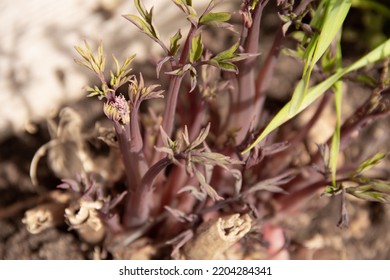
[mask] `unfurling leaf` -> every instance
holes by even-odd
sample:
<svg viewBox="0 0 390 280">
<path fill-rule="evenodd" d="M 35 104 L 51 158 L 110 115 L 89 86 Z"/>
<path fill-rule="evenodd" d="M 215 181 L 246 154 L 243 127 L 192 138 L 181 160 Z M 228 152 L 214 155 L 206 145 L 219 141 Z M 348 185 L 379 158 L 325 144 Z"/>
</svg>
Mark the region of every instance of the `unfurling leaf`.
<svg viewBox="0 0 390 280">
<path fill-rule="evenodd" d="M 214 201 L 217 200 L 223 200 L 223 197 L 219 196 L 215 190 L 207 183 L 204 176 L 200 171 L 195 168 L 194 169 L 196 178 L 197 178 L 201 186 L 201 189 L 205 191 Z"/>
<path fill-rule="evenodd" d="M 123 62 L 122 66 L 120 66 L 118 61 L 114 55 L 113 57 L 116 67 L 116 71 L 115 75 L 111 70 L 111 76 L 110 85 L 114 90 L 118 89 L 118 88 L 131 80 L 133 76 L 129 74 L 132 69 L 130 67 L 131 62 L 134 60 L 135 55 L 133 55 L 129 57 Z"/>
<path fill-rule="evenodd" d="M 356 187 L 352 187 L 346 188 L 346 192 L 358 198 L 368 201 L 387 203 L 390 203 L 390 182 L 379 180 L 371 179 L 367 179 L 365 184 Z"/>
<path fill-rule="evenodd" d="M 96 86 L 95 85 L 92 89 L 92 87 L 88 87 L 86 88 L 87 92 L 89 92 L 91 93 L 86 96 L 89 97 L 98 96 L 99 99 L 102 99 L 104 97 L 105 93 L 105 92 L 98 87 Z"/>
<path fill-rule="evenodd" d="M 386 154 L 381 152 L 374 155 L 374 156 L 368 159 L 359 165 L 355 172 L 355 174 L 360 174 L 368 170 L 376 165 L 382 161 L 386 156 Z"/>
<path fill-rule="evenodd" d="M 158 79 L 161 71 L 162 66 L 173 57 L 169 56 L 167 56 L 165 57 L 158 62 L 156 66 L 156 75 Z"/>
<path fill-rule="evenodd" d="M 139 78 L 139 82 L 134 76 L 134 79 L 130 81 L 128 92 L 129 98 L 132 104 L 137 107 L 139 106 L 140 102 L 151 99 L 158 98 L 163 98 L 163 90 L 156 90 L 156 89 L 161 86 L 157 84 L 154 85 L 146 86 L 145 85 L 142 73 L 140 73 Z"/>
<path fill-rule="evenodd" d="M 84 50 L 83 48 L 79 46 L 75 46 L 76 50 L 83 59 L 84 60 L 75 60 L 76 62 L 77 63 L 89 69 L 98 75 L 103 75 L 103 73 L 105 69 L 105 57 L 103 53 L 103 46 L 100 42 L 98 49 L 98 54 L 94 55 L 90 47 L 86 41 L 84 41 Z"/>
<path fill-rule="evenodd" d="M 187 149 L 189 150 L 193 150 L 194 149 L 203 143 L 208 135 L 210 130 L 210 122 L 205 129 L 204 127 L 200 132 L 199 134 L 193 142 L 191 143 Z"/>
</svg>

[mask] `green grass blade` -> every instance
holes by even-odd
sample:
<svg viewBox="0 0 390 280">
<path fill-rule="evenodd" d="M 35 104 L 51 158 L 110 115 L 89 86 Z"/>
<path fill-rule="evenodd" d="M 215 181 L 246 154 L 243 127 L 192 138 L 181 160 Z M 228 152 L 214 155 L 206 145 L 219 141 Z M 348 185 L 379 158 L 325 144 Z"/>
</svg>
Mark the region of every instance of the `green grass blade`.
<svg viewBox="0 0 390 280">
<path fill-rule="evenodd" d="M 295 113 L 296 114 L 289 115 L 289 108 L 291 105 L 291 101 L 286 104 L 277 114 L 266 127 L 257 139 L 247 148 L 242 152 L 243 154 L 249 151 L 254 147 L 269 134 L 280 126 L 305 109 L 310 105 L 316 100 L 327 90 L 336 82 L 346 74 L 353 71 L 375 62 L 383 59 L 390 56 L 390 38 L 388 40 L 354 63 L 347 67 L 337 72 L 319 84 L 309 89 L 307 94 L 304 98 L 301 104 Z"/>
<path fill-rule="evenodd" d="M 343 91 L 343 82 L 339 80 L 335 83 L 334 87 L 335 97 L 334 102 L 335 100 L 336 121 L 336 125 L 334 134 L 332 138 L 331 150 L 329 164 L 331 172 L 332 185 L 336 188 L 336 178 L 337 164 L 339 155 L 340 147 L 340 142 L 341 120 L 342 101 Z M 337 47 L 335 56 L 337 69 L 341 69 L 342 65 L 342 56 L 340 40 L 341 38 L 341 31 L 339 34 Z"/>
<path fill-rule="evenodd" d="M 343 1 L 337 0 L 326 0 L 325 3 L 326 7 L 326 11 L 323 16 L 322 20 L 319 19 L 317 24 L 321 26 L 321 32 L 319 36 L 315 36 L 312 38 L 305 55 L 306 59 L 302 80 L 298 84 L 293 94 L 289 111 L 289 115 L 294 115 L 300 106 L 307 92 L 312 70 L 322 56 L 336 37 L 346 17 L 351 6 L 352 0 L 347 0 Z M 323 13 L 322 10 L 317 10 L 317 13 Z"/>
<path fill-rule="evenodd" d="M 313 55 L 312 61 L 312 65 L 318 62 L 318 61 L 325 52 L 329 46 L 335 38 L 343 23 L 348 13 L 351 6 L 352 0 L 330 0 L 330 1 L 326 17 L 324 21 L 315 51 Z"/>
<path fill-rule="evenodd" d="M 310 78 L 310 71 L 300 80 L 296 86 L 291 99 L 289 109 L 289 116 L 294 116 L 302 103 L 308 89 L 308 86 Z"/>
<path fill-rule="evenodd" d="M 335 131 L 332 140 L 330 158 L 330 166 L 332 182 L 333 186 L 336 187 L 336 174 L 338 157 L 339 153 L 340 141 L 341 116 L 341 110 L 343 90 L 343 85 L 342 81 L 337 81 L 334 86 L 335 90 L 335 102 L 336 118 L 337 118 Z"/>
</svg>

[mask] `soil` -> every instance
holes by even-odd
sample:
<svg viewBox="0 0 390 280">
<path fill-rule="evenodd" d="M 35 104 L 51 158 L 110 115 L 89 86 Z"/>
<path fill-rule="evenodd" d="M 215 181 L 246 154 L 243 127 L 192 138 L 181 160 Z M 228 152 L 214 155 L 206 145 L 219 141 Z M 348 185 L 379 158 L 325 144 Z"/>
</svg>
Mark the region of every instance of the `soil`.
<svg viewBox="0 0 390 280">
<path fill-rule="evenodd" d="M 47 174 L 41 170 L 40 175 L 47 183 L 47 189 L 33 189 L 28 173 L 29 164 L 34 153 L 39 146 L 47 140 L 45 133 L 38 132 L 34 135 L 24 134 L 10 139 L 1 145 L 0 150 L 1 161 L 0 182 L 0 259 L 94 259 L 94 247 L 84 242 L 72 231 L 68 231 L 65 224 L 42 232 L 35 235 L 29 233 L 21 221 L 25 210 L 32 207 L 38 202 L 38 198 L 55 186 L 59 182 L 46 170 Z M 288 242 L 286 246 L 291 259 L 390 259 L 390 234 L 390 225 L 387 221 L 390 217 L 390 205 L 362 201 L 355 199 L 348 199 L 348 209 L 350 217 L 350 225 L 348 229 L 341 229 L 336 226 L 339 218 L 339 212 L 340 202 L 336 199 L 314 195 L 304 211 L 286 218 L 281 224 L 285 231 Z M 261 257 L 261 252 L 265 252 L 265 247 L 259 247 L 257 254 L 251 253 L 253 258 Z"/>
</svg>

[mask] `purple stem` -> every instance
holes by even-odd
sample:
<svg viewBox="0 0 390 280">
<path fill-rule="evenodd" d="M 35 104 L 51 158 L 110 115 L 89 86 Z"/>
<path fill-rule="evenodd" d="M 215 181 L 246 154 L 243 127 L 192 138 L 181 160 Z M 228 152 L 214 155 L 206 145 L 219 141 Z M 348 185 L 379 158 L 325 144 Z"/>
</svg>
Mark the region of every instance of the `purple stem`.
<svg viewBox="0 0 390 280">
<path fill-rule="evenodd" d="M 130 228 L 138 227 L 146 223 L 150 215 L 151 210 L 153 205 L 153 184 L 155 180 L 159 173 L 172 163 L 170 159 L 166 157 L 160 160 L 156 163 L 146 172 L 141 181 L 140 187 L 138 191 L 131 195 L 131 200 L 127 208 L 125 219 L 126 226 Z"/>
<path fill-rule="evenodd" d="M 174 119 L 179 91 L 181 83 L 183 76 L 174 76 L 171 80 L 167 95 L 167 100 L 166 107 L 164 113 L 162 126 L 168 136 L 171 136 L 173 131 Z M 191 43 L 197 29 L 196 25 L 191 25 L 191 27 L 188 34 L 178 63 L 179 67 L 184 66 L 187 61 L 191 46 Z"/>
<path fill-rule="evenodd" d="M 244 140 L 254 120 L 254 115 L 257 113 L 255 109 L 258 105 L 259 100 L 256 100 L 255 77 L 255 69 L 256 58 L 254 57 L 238 63 L 239 71 L 238 79 L 239 89 L 239 96 L 236 104 L 233 104 L 233 128 L 240 128 L 240 129 L 236 137 L 236 143 L 239 144 Z M 247 37 L 243 43 L 245 53 L 254 54 L 258 52 L 258 47 L 260 31 L 260 24 L 263 10 L 269 0 L 262 0 L 255 8 L 252 14 L 253 18 L 253 22 L 252 26 L 248 31 Z M 243 32 L 246 32 L 245 26 Z"/>
<path fill-rule="evenodd" d="M 170 80 L 169 88 L 167 94 L 167 99 L 165 109 L 163 115 L 162 127 L 169 137 L 171 137 L 173 131 L 175 115 L 177 105 L 177 101 L 180 88 L 183 76 L 173 76 Z M 187 61 L 189 54 L 192 40 L 197 30 L 197 26 L 192 24 L 187 36 L 177 67 L 183 67 Z M 158 161 L 161 157 L 159 153 L 155 153 L 152 163 Z M 156 144 L 158 146 L 160 146 L 163 144 L 162 139 L 159 133 Z"/>
<path fill-rule="evenodd" d="M 126 178 L 127 176 L 128 189 L 130 190 L 134 189 L 134 183 L 136 183 L 132 180 L 137 177 L 136 167 L 134 166 L 134 162 L 132 159 L 130 151 L 130 131 L 128 127 L 129 126 L 123 127 L 118 123 L 119 122 L 113 121 L 116 133 L 118 140 L 119 147 L 121 152 L 121 157 L 125 168 Z"/>
<path fill-rule="evenodd" d="M 138 175 L 137 182 L 139 182 L 140 178 L 147 172 L 148 166 L 146 162 L 145 157 L 143 153 L 143 140 L 140 129 L 139 122 L 138 114 L 140 102 L 136 102 L 134 106 L 131 111 L 130 122 L 130 136 L 131 134 L 130 147 L 131 154 L 133 157 L 133 161 L 135 161 L 137 166 L 137 171 Z"/>
</svg>

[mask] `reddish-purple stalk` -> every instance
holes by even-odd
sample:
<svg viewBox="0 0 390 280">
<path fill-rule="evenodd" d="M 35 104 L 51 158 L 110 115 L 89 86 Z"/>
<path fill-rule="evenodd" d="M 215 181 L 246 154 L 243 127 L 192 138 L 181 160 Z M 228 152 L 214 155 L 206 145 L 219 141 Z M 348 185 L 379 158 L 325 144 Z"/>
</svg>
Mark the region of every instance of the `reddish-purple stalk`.
<svg viewBox="0 0 390 280">
<path fill-rule="evenodd" d="M 132 154 L 135 158 L 135 160 L 138 164 L 138 168 L 139 176 L 141 177 L 147 172 L 148 168 L 148 166 L 145 160 L 145 158 L 143 154 L 143 139 L 141 134 L 141 130 L 139 124 L 138 112 L 139 110 L 139 102 L 136 102 L 135 106 L 133 107 L 131 111 L 130 122 L 130 137 L 131 135 L 130 144 L 130 150 Z"/>
<path fill-rule="evenodd" d="M 137 178 L 140 178 L 139 173 L 137 166 L 137 161 L 133 160 L 131 152 L 132 139 L 131 134 L 131 125 L 128 123 L 122 124 L 117 120 L 112 120 L 118 141 L 119 147 L 121 152 L 121 156 L 123 164 L 124 164 L 128 187 L 129 191 L 132 192 L 137 184 L 138 181 Z M 114 92 L 110 92 L 106 94 L 106 98 L 108 102 L 114 101 Z M 101 78 L 102 83 L 107 85 L 104 79 L 105 78 Z"/>
<path fill-rule="evenodd" d="M 252 57 L 238 63 L 239 72 L 238 77 L 238 97 L 235 104 L 233 104 L 232 117 L 232 122 L 231 127 L 235 129 L 240 128 L 236 136 L 236 143 L 239 144 L 245 139 L 250 129 L 251 124 L 255 121 L 254 116 L 259 113 L 255 110 L 259 107 L 259 100 L 256 100 L 255 77 L 255 70 L 256 58 Z M 247 33 L 247 37 L 245 38 L 245 42 L 242 43 L 244 53 L 255 54 L 258 52 L 258 48 L 260 32 L 260 26 L 263 10 L 269 0 L 263 0 L 259 3 L 258 3 L 252 13 L 253 22 L 251 27 L 247 30 L 247 26 L 243 26 L 243 30 L 242 33 Z"/>
<path fill-rule="evenodd" d="M 169 88 L 166 95 L 166 104 L 163 115 L 162 127 L 169 137 L 171 137 L 173 132 L 175 115 L 177 105 L 177 101 L 180 88 L 183 77 L 182 75 L 176 75 L 171 77 L 170 81 Z M 180 67 L 184 66 L 188 59 L 189 54 L 192 40 L 194 36 L 197 31 L 197 26 L 191 24 L 191 27 L 189 31 L 184 45 L 181 54 L 179 61 L 176 67 Z M 160 135 L 159 135 L 156 142 L 157 146 L 162 146 L 162 139 Z M 155 157 L 154 161 L 158 160 L 160 156 L 158 154 Z"/>
<path fill-rule="evenodd" d="M 145 190 L 140 179 L 148 172 L 148 167 L 143 152 L 143 141 L 139 125 L 138 112 L 140 102 L 136 101 L 131 110 L 130 123 L 130 136 L 128 149 L 130 153 L 126 152 L 126 155 L 131 158 L 128 159 L 135 170 L 127 174 L 128 180 L 128 195 L 124 217 L 124 223 L 125 227 L 131 227 L 138 223 L 138 218 L 134 216 L 134 213 L 142 214 L 141 218 L 149 214 L 150 210 L 144 207 L 150 207 L 152 200 L 152 193 Z"/>
<path fill-rule="evenodd" d="M 146 223 L 150 217 L 150 212 L 152 208 L 152 195 L 154 191 L 153 186 L 155 180 L 159 174 L 163 170 L 172 163 L 170 159 L 166 158 L 163 158 L 153 165 L 149 169 L 145 174 L 142 179 L 138 191 L 131 195 L 131 199 L 129 203 L 131 210 L 126 213 L 127 214 L 126 221 L 128 221 L 127 227 L 131 228 L 138 227 Z"/>
</svg>

